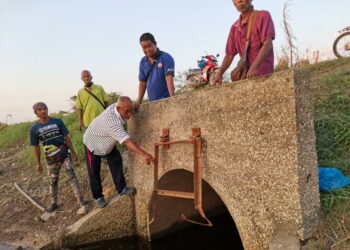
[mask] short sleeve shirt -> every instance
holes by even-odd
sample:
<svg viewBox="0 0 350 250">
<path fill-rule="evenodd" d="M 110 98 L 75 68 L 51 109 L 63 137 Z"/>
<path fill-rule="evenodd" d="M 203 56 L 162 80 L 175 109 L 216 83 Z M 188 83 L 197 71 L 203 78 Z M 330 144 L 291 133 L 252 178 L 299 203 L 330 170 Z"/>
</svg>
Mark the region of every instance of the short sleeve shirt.
<svg viewBox="0 0 350 250">
<path fill-rule="evenodd" d="M 174 76 L 174 69 L 175 65 L 174 60 L 171 55 L 165 52 L 162 52 L 151 72 L 147 81 L 146 85 L 149 101 L 153 101 L 165 98 L 170 97 L 170 95 L 167 86 L 166 79 L 166 75 L 170 75 Z M 147 74 L 152 67 L 151 63 L 146 57 L 142 57 L 139 68 L 139 81 L 145 81 Z"/>
<path fill-rule="evenodd" d="M 61 119 L 57 118 L 53 118 L 49 117 L 49 121 L 48 122 L 43 124 L 38 122 L 33 125 L 30 130 L 30 145 L 34 146 L 38 146 L 40 141 L 44 147 L 49 147 L 54 146 L 58 147 L 64 144 L 65 144 L 65 142 L 64 137 L 69 133 L 65 125 Z"/>
<path fill-rule="evenodd" d="M 85 132 L 83 138 L 84 145 L 92 152 L 97 155 L 106 155 L 112 151 L 116 144 L 116 142 L 123 143 L 126 139 L 130 138 L 124 128 L 125 121 L 124 120 L 116 109 L 116 104 L 112 104 L 92 122 Z"/>
<path fill-rule="evenodd" d="M 254 61 L 258 55 L 262 47 L 265 40 L 269 38 L 275 39 L 275 31 L 273 22 L 269 12 L 265 11 L 259 11 L 252 30 L 250 41 L 250 47 L 248 53 L 248 58 L 250 66 Z M 232 26 L 230 32 L 227 42 L 226 47 L 226 55 L 231 55 L 235 56 L 237 53 L 241 56 L 244 54 L 246 37 L 248 25 L 248 20 L 244 22 L 242 21 L 241 16 Z M 258 75 L 263 75 L 272 73 L 273 71 L 274 59 L 273 50 L 272 48 L 265 60 L 258 69 Z"/>
<path fill-rule="evenodd" d="M 83 120 L 84 124 L 87 128 L 90 124 L 98 115 L 104 111 L 104 109 L 100 103 L 90 94 L 83 88 L 79 90 L 76 101 L 76 108 L 82 110 L 83 110 Z M 106 94 L 102 86 L 93 84 L 90 91 L 103 103 L 107 102 L 108 99 Z"/>
</svg>

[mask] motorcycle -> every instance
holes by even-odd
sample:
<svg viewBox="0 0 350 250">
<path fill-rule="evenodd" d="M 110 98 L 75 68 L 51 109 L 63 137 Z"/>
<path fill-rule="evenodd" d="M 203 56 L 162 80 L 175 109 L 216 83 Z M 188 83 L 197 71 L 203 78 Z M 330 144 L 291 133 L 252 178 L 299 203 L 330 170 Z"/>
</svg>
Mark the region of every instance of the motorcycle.
<svg viewBox="0 0 350 250">
<path fill-rule="evenodd" d="M 340 35 L 337 37 L 333 44 L 333 51 L 336 57 L 340 58 L 343 57 L 350 57 L 350 26 L 339 31 Z"/>
<path fill-rule="evenodd" d="M 187 82 L 187 87 L 192 88 L 203 86 L 204 86 L 208 84 L 212 86 L 214 85 L 215 78 L 217 73 L 219 69 L 218 64 L 217 57 L 219 57 L 219 54 L 215 55 L 217 56 L 211 55 L 202 56 L 201 58 L 202 59 L 197 61 L 198 65 L 199 68 L 193 69 L 189 69 L 189 71 L 186 78 Z"/>
</svg>

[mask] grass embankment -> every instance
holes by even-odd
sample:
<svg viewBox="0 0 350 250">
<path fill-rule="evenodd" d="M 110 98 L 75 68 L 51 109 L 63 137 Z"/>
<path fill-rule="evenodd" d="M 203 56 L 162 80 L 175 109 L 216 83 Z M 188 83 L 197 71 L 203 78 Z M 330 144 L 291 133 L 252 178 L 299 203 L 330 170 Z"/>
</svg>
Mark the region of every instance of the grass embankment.
<svg viewBox="0 0 350 250">
<path fill-rule="evenodd" d="M 23 144 L 27 145 L 18 155 L 21 162 L 25 163 L 25 165 L 35 170 L 35 159 L 34 154 L 32 149 L 29 145 L 29 135 L 31 126 L 34 124 L 34 120 L 33 122 L 26 122 L 4 127 L 0 131 L 0 151 L 6 151 L 6 148 L 12 148 L 19 144 Z M 77 115 L 74 113 L 65 114 L 50 114 L 51 117 L 61 118 L 64 122 L 67 128 L 70 132 L 69 135 L 73 144 L 74 149 L 78 155 L 78 161 L 73 164 L 80 165 L 84 164 L 84 150 L 83 146 L 82 137 L 83 133 L 78 131 L 78 124 Z M 84 166 L 79 168 L 75 168 L 75 171 L 78 176 L 84 175 Z M 44 155 L 42 152 L 42 163 L 45 163 Z M 65 183 L 67 180 L 66 176 L 62 176 Z"/>
<path fill-rule="evenodd" d="M 316 133 L 318 160 L 320 166 L 326 166 L 335 167 L 341 170 L 345 175 L 350 176 L 350 59 L 337 59 L 339 60 L 328 61 L 306 67 L 312 72 L 312 87 L 314 106 L 315 129 Z M 321 191 L 322 216 L 321 222 L 318 228 L 317 239 L 310 242 L 311 249 L 350 249 L 350 186 L 341 189 L 330 191 Z"/>
<path fill-rule="evenodd" d="M 311 71 L 312 81 L 312 90 L 315 112 L 315 126 L 317 141 L 317 148 L 319 165 L 339 168 L 348 176 L 350 176 L 350 68 L 350 59 L 339 59 L 306 66 L 305 68 Z M 309 242 L 308 248 L 313 249 L 328 249 L 333 246 L 333 249 L 349 249 L 350 243 L 350 186 L 345 188 L 321 193 L 322 215 L 316 238 Z M 8 147 L 12 147 L 18 143 L 24 141 L 28 142 L 29 129 L 32 123 L 22 123 L 6 127 L 0 128 L 0 150 L 4 151 Z M 84 154 L 82 145 L 82 133 L 78 132 L 77 127 L 78 126 L 76 113 L 66 115 L 53 115 L 53 116 L 62 118 L 69 130 L 71 131 L 70 136 L 79 157 L 79 164 L 83 164 L 84 158 Z M 21 155 L 28 165 L 34 165 L 34 159 L 33 154 L 29 146 Z M 81 172 L 85 168 L 79 168 Z"/>
</svg>

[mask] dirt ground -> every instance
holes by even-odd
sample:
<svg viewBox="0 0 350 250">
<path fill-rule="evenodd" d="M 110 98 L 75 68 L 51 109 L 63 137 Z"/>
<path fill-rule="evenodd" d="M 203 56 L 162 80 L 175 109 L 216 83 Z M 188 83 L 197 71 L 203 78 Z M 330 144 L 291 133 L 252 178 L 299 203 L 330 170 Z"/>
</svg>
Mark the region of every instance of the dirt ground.
<svg viewBox="0 0 350 250">
<path fill-rule="evenodd" d="M 83 216 L 76 214 L 79 207 L 69 183 L 66 178 L 64 169 L 61 170 L 59 185 L 60 190 L 59 194 L 58 211 L 54 217 L 45 222 L 40 219 L 43 212 L 35 206 L 15 188 L 14 183 L 16 183 L 28 194 L 36 201 L 44 207 L 46 207 L 50 204 L 49 187 L 49 181 L 46 168 L 42 173 L 37 172 L 34 166 L 26 166 L 18 160 L 20 152 L 27 146 L 23 143 L 7 150 L 6 152 L 0 152 L 0 244 L 9 244 L 19 246 L 26 248 L 39 248 L 47 244 L 64 230 L 68 226 L 72 224 Z M 85 199 L 91 200 L 85 169 L 82 169 L 79 179 L 84 195 Z M 104 192 L 107 198 L 114 192 L 110 186 L 105 187 Z M 102 167 L 102 176 L 108 176 L 108 171 L 106 167 Z M 90 211 L 96 206 L 92 201 Z M 85 166 L 75 166 L 75 168 L 85 168 Z M 107 183 L 109 178 L 106 178 Z"/>
</svg>

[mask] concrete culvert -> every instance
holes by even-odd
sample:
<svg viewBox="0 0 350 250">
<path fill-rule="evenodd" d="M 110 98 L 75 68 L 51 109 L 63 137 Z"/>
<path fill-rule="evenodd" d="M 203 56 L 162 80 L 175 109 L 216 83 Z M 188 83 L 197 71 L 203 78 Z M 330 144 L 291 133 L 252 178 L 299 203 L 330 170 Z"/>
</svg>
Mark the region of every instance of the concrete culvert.
<svg viewBox="0 0 350 250">
<path fill-rule="evenodd" d="M 206 215 L 214 224 L 212 227 L 207 227 L 190 223 L 181 218 L 182 213 L 189 219 L 204 223 L 205 221 L 194 207 L 194 200 L 188 199 L 164 196 L 153 195 L 150 204 L 149 218 L 154 217 L 154 222 L 149 227 L 150 236 L 152 241 L 152 249 L 162 249 L 163 246 L 169 249 L 178 249 L 187 247 L 187 249 L 243 249 L 240 237 L 234 221 L 222 200 L 211 186 L 203 180 L 203 208 Z M 193 192 L 193 173 L 183 169 L 177 169 L 167 173 L 159 180 L 158 185 L 159 189 L 187 192 Z M 154 205 L 154 215 L 152 210 Z"/>
</svg>

